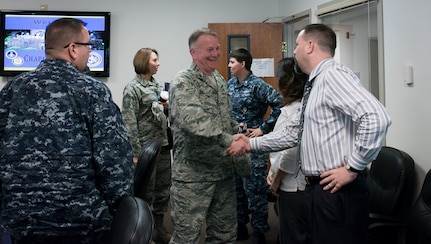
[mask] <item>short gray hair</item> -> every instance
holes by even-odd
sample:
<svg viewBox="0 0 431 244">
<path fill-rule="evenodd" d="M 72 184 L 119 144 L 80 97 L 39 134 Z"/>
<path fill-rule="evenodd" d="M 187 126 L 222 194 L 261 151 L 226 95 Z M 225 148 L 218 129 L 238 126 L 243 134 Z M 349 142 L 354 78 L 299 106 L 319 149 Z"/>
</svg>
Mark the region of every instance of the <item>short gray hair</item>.
<svg viewBox="0 0 431 244">
<path fill-rule="evenodd" d="M 218 38 L 218 36 L 216 32 L 208 28 L 201 28 L 196 30 L 190 35 L 188 43 L 190 50 L 194 45 L 198 38 L 203 35 L 210 35 L 215 37 Z"/>
</svg>

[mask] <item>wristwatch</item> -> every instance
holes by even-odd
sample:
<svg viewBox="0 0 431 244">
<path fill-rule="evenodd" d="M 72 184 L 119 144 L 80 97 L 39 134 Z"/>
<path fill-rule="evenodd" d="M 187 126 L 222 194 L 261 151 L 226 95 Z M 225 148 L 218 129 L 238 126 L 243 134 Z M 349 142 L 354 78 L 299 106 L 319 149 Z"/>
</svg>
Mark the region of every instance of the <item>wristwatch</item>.
<svg viewBox="0 0 431 244">
<path fill-rule="evenodd" d="M 363 172 L 361 171 L 363 170 L 358 170 L 354 168 L 352 168 L 347 162 L 346 166 L 347 170 L 351 172 L 358 173 L 358 174 Z"/>
</svg>

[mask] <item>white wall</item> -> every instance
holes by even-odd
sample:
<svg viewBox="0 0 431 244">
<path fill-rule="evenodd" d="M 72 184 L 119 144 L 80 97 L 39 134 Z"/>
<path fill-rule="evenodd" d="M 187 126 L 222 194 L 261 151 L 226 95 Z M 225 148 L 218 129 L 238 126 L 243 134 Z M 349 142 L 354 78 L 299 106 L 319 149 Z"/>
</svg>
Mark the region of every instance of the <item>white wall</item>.
<svg viewBox="0 0 431 244">
<path fill-rule="evenodd" d="M 124 1 L 94 0 L 90 1 L 84 0 L 65 1 L 55 0 L 1 0 L 0 9 L 20 9 L 37 10 L 41 4 L 48 4 L 49 10 L 79 10 L 108 11 L 112 12 L 111 55 L 111 77 L 104 80 L 111 89 L 116 103 L 121 106 L 122 90 L 125 85 L 134 75 L 132 64 L 132 58 L 138 48 L 145 47 L 154 47 L 159 51 L 161 66 L 156 77 L 160 82 L 170 81 L 177 71 L 188 66 L 191 62 L 187 46 L 188 36 L 194 29 L 205 26 L 210 22 L 260 22 L 268 17 L 281 16 L 290 16 L 308 9 L 315 11 L 318 5 L 328 2 L 328 0 L 272 0 L 268 1 L 256 0 L 220 0 L 216 1 L 202 0 L 165 0 L 161 1 L 129 0 Z M 429 103 L 427 99 L 431 86 L 428 69 L 431 52 L 429 41 L 431 37 L 428 26 L 431 21 L 428 11 L 431 7 L 431 2 L 419 0 L 383 0 L 383 6 L 386 97 L 386 105 L 393 121 L 387 139 L 387 145 L 406 151 L 415 159 L 418 173 L 418 184 L 422 183 L 424 175 L 431 167 L 427 152 L 431 135 L 429 126 L 431 119 Z M 405 64 L 413 65 L 415 84 L 411 88 L 403 84 L 403 68 Z M 316 17 L 313 13 L 311 22 L 318 22 Z M 1 87 L 7 79 L 2 78 Z"/>
<path fill-rule="evenodd" d="M 388 144 L 393 145 L 406 151 L 415 159 L 418 172 L 421 180 L 424 175 L 431 167 L 431 160 L 428 154 L 431 144 L 431 131 L 430 133 L 431 110 L 429 98 L 431 90 L 430 64 L 431 50 L 430 46 L 431 34 L 429 30 L 431 2 L 430 1 L 412 0 L 408 1 L 398 0 L 385 0 L 383 3 L 384 14 L 383 18 L 384 24 L 385 81 L 386 87 L 386 105 L 391 115 L 393 122 L 387 140 Z M 412 65 L 414 74 L 414 85 L 408 88 L 403 82 L 403 69 L 406 64 Z"/>
<path fill-rule="evenodd" d="M 161 1 L 135 0 L 114 1 L 110 0 L 75 0 L 71 1 L 61 0 L 0 0 L 0 9 L 39 10 L 41 4 L 48 4 L 48 10 L 73 10 L 96 11 L 111 11 L 111 41 L 110 78 L 100 78 L 107 83 L 113 94 L 114 101 L 121 107 L 122 91 L 124 87 L 135 75 L 132 62 L 134 55 L 139 48 L 146 47 L 151 47 L 158 50 L 161 65 L 158 72 L 155 76 L 160 83 L 170 81 L 179 70 L 188 67 L 192 61 L 188 49 L 188 37 L 196 28 L 206 27 L 209 22 L 261 22 L 267 18 L 277 15 L 278 0 L 263 1 L 259 0 L 220 0 L 216 1 L 202 0 L 165 0 Z M 7 80 L 1 76 L 0 89 Z"/>
</svg>

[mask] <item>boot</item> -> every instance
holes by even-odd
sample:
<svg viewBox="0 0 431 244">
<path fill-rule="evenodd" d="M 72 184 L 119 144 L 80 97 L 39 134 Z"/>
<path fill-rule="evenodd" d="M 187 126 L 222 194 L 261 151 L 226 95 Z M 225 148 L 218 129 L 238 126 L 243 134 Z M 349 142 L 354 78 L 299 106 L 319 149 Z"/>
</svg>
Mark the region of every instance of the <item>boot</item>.
<svg viewBox="0 0 431 244">
<path fill-rule="evenodd" d="M 242 240 L 247 240 L 248 238 L 248 230 L 246 224 L 244 224 L 238 223 L 237 232 L 237 239 L 235 239 L 239 241 Z"/>
<path fill-rule="evenodd" d="M 256 232 L 254 232 L 253 242 L 251 243 L 256 244 L 266 244 L 266 240 L 265 235 L 264 233 Z"/>
<path fill-rule="evenodd" d="M 171 238 L 171 234 L 167 231 L 163 224 L 164 215 L 154 215 L 154 225 L 153 236 L 152 240 L 157 244 L 168 244 Z"/>
</svg>

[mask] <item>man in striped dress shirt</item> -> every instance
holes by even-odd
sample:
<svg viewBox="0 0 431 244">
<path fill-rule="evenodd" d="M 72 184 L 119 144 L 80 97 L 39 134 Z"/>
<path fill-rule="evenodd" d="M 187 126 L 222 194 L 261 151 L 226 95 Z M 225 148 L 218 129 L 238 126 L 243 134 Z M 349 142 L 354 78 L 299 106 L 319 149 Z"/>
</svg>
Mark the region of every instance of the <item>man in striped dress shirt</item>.
<svg viewBox="0 0 431 244">
<path fill-rule="evenodd" d="M 309 79 L 312 83 L 312 88 L 304 112 L 304 119 L 300 150 L 300 168 L 306 177 L 307 185 L 304 197 L 305 223 L 307 225 L 308 237 L 307 243 L 366 243 L 368 220 L 368 192 L 363 171 L 376 157 L 382 146 L 391 122 L 389 115 L 383 105 L 369 92 L 362 86 L 358 77 L 348 68 L 335 62 L 333 58 L 336 46 L 336 35 L 332 29 L 322 24 L 312 24 L 305 27 L 299 34 L 296 41 L 295 57 L 301 70 L 309 75 Z M 252 151 L 260 151 L 271 152 L 293 147 L 298 144 L 298 132 L 300 128 L 300 119 L 302 111 L 298 111 L 295 120 L 283 130 L 275 132 L 256 138 L 247 138 L 242 135 L 236 135 L 232 144 L 227 150 L 233 155 L 240 155 Z"/>
</svg>

